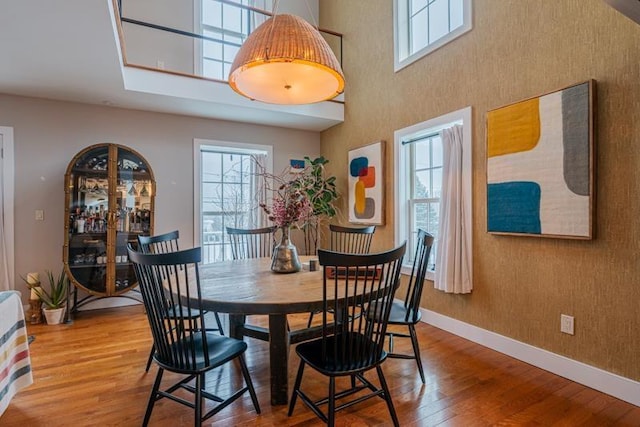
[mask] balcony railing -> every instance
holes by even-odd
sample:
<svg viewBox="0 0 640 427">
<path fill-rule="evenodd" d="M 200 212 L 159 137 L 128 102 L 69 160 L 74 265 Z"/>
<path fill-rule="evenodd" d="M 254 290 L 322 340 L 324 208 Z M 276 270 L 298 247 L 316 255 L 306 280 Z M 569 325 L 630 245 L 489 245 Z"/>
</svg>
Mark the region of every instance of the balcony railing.
<svg viewBox="0 0 640 427">
<path fill-rule="evenodd" d="M 236 53 L 249 33 L 273 14 L 269 11 L 227 0 L 201 0 L 168 2 L 172 5 L 182 5 L 182 9 L 169 10 L 152 1 L 144 2 L 130 2 L 126 0 L 115 0 L 116 13 L 120 22 L 123 59 L 124 65 L 223 82 L 227 82 L 228 73 Z M 342 64 L 342 35 L 326 29 L 319 30 Z"/>
</svg>

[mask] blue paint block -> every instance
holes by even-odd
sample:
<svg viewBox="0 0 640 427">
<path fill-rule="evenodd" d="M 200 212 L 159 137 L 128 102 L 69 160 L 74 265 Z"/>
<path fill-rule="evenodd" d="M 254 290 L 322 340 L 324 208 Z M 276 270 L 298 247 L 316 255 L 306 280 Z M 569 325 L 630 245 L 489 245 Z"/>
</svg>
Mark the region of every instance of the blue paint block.
<svg viewBox="0 0 640 427">
<path fill-rule="evenodd" d="M 358 157 L 351 160 L 350 165 L 350 175 L 353 177 L 359 177 L 365 175 L 368 168 L 368 158 L 364 157 Z"/>
<path fill-rule="evenodd" d="M 488 184 L 487 208 L 488 230 L 490 232 L 541 234 L 540 209 L 541 190 L 539 184 L 532 182 L 507 182 L 509 183 Z"/>
</svg>

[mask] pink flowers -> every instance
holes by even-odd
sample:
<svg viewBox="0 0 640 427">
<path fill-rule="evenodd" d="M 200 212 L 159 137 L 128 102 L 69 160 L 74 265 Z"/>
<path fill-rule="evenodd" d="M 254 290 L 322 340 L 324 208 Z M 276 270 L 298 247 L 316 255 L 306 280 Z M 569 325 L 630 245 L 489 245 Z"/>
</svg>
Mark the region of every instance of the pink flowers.
<svg viewBox="0 0 640 427">
<path fill-rule="evenodd" d="M 264 203 L 260 205 L 267 214 L 269 220 L 279 227 L 302 226 L 301 221 L 304 222 L 312 213 L 312 207 L 310 202 L 303 192 L 288 185 L 284 184 L 274 193 L 274 197 L 271 208 L 267 207 Z"/>
</svg>

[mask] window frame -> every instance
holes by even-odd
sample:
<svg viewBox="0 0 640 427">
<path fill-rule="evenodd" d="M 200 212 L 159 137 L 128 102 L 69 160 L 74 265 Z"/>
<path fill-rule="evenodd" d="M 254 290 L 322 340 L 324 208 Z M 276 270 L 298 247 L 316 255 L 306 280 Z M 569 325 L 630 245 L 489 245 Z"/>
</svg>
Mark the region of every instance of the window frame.
<svg viewBox="0 0 640 427">
<path fill-rule="evenodd" d="M 231 30 L 224 27 L 224 16 L 221 17 L 222 27 L 216 27 L 209 25 L 203 24 L 203 0 L 193 0 L 194 25 L 195 33 L 202 34 L 206 31 L 216 32 L 220 32 L 220 42 L 223 53 L 220 61 L 212 59 L 211 60 L 222 67 L 222 78 L 212 77 L 205 75 L 205 67 L 204 46 L 205 40 L 194 38 L 194 65 L 195 75 L 201 76 L 205 78 L 227 82 L 228 77 L 224 71 L 225 64 L 231 65 L 235 57 L 228 61 L 224 52 L 225 46 L 224 40 L 225 36 L 236 37 L 244 40 L 238 45 L 232 42 L 226 42 L 231 46 L 240 47 L 251 32 L 250 28 L 247 34 Z M 238 6 L 223 2 L 220 7 L 236 7 L 241 10 L 241 14 L 245 7 L 254 7 L 247 4 L 242 0 L 237 1 Z M 270 16 L 264 16 L 262 21 L 256 25 L 256 27 L 265 20 Z M 243 21 L 241 18 L 241 26 L 245 26 Z M 255 12 L 248 12 L 250 14 Z"/>
<path fill-rule="evenodd" d="M 410 26 L 408 14 L 410 0 L 393 0 L 394 49 L 394 71 L 397 72 L 423 57 L 440 48 L 471 30 L 473 28 L 472 17 L 472 0 L 462 0 L 463 8 L 463 21 L 462 25 L 426 46 L 410 54 Z M 435 0 L 429 0 L 430 3 Z"/>
<path fill-rule="evenodd" d="M 202 217 L 201 170 L 202 153 L 203 149 L 213 149 L 218 152 L 223 152 L 237 154 L 252 154 L 258 152 L 266 153 L 265 171 L 268 175 L 273 173 L 273 145 L 268 145 L 236 142 L 217 140 L 196 139 L 193 142 L 194 163 L 193 164 L 193 183 L 194 201 L 193 234 L 194 247 L 202 246 Z"/>
<path fill-rule="evenodd" d="M 409 197 L 409 189 L 413 184 L 411 165 L 407 168 L 410 158 L 411 144 L 403 145 L 403 141 L 409 140 L 441 131 L 456 123 L 463 125 L 463 194 L 465 206 L 472 207 L 472 108 L 471 106 L 394 131 L 394 170 L 395 194 L 394 198 L 395 236 L 395 244 L 398 245 L 407 240 L 407 255 L 401 271 L 404 274 L 411 274 L 413 253 L 415 248 L 412 237 L 413 213 Z M 466 237 L 472 248 L 472 208 L 465 210 L 464 215 Z M 434 281 L 434 270 L 428 269 L 426 275 L 426 279 Z"/>
</svg>

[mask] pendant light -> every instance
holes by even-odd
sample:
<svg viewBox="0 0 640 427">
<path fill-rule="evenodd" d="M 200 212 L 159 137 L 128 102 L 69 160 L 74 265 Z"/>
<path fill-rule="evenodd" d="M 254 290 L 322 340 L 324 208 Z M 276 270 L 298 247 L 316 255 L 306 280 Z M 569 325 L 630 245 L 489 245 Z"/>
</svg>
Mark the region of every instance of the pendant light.
<svg viewBox="0 0 640 427">
<path fill-rule="evenodd" d="M 344 91 L 344 76 L 339 63 L 326 41 L 314 27 L 298 16 L 283 14 L 278 15 L 274 15 L 263 23 L 252 32 L 243 44 L 237 54 L 230 70 L 229 81 L 231 88 L 239 94 L 254 100 L 275 104 L 308 104 L 331 99 Z"/>
</svg>

